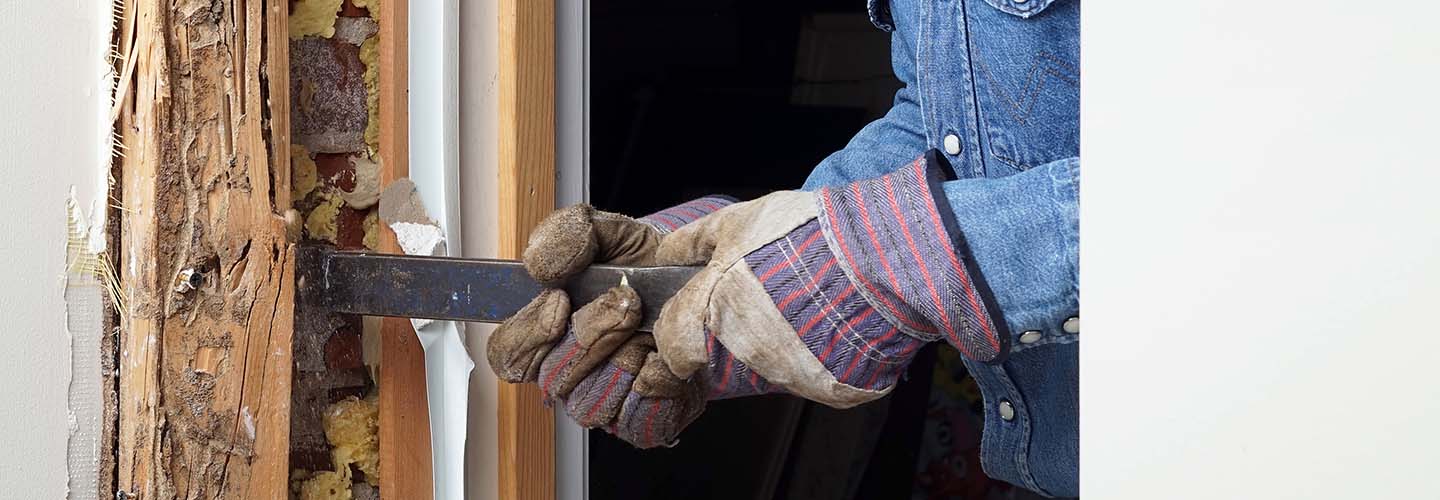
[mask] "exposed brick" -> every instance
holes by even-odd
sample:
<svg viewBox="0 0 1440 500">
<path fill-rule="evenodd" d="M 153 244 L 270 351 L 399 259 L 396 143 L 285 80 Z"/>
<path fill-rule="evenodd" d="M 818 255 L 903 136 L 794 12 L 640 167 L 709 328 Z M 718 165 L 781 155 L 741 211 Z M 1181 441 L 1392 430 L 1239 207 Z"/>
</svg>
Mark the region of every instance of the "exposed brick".
<svg viewBox="0 0 1440 500">
<path fill-rule="evenodd" d="M 368 210 L 356 210 L 347 206 L 341 208 L 336 218 L 337 232 L 336 243 L 341 249 L 350 250 L 360 250 L 366 248 L 364 244 L 365 234 L 365 227 L 364 220 L 372 208 Z"/>
<path fill-rule="evenodd" d="M 364 81 L 364 67 L 359 58 L 359 47 L 339 40 L 306 37 L 302 39 L 291 41 L 291 82 L 292 140 L 303 145 L 313 153 L 352 153 L 365 151 L 367 147 L 363 137 L 368 118 Z"/>
<path fill-rule="evenodd" d="M 321 185 L 335 188 L 342 191 L 351 191 L 355 189 L 356 181 L 355 169 L 349 158 L 350 154 L 338 154 L 329 153 L 314 155 L 319 179 Z"/>
<path fill-rule="evenodd" d="M 342 4 L 341 10 L 339 14 L 342 17 L 370 17 L 370 13 L 368 9 L 363 7 L 359 7 L 353 4 L 350 0 L 346 0 Z"/>
<path fill-rule="evenodd" d="M 348 331 L 343 329 L 333 333 L 325 344 L 325 352 L 326 368 L 331 370 L 340 369 L 363 368 L 361 337 L 357 331 Z"/>
</svg>

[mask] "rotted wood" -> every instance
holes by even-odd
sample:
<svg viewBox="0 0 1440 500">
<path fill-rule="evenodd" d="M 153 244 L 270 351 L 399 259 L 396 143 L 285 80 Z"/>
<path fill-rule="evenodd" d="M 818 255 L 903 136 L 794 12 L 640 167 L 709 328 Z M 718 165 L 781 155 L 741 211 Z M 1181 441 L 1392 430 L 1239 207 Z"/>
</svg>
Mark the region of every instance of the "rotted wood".
<svg viewBox="0 0 1440 500">
<path fill-rule="evenodd" d="M 123 67 L 115 113 L 117 131 L 123 145 L 118 187 L 121 221 L 115 252 L 121 286 L 119 424 L 115 497 L 148 499 L 193 498 L 279 499 L 287 497 L 293 303 L 293 247 L 287 236 L 286 212 L 290 209 L 287 2 L 272 0 L 126 0 L 120 37 Z"/>
</svg>

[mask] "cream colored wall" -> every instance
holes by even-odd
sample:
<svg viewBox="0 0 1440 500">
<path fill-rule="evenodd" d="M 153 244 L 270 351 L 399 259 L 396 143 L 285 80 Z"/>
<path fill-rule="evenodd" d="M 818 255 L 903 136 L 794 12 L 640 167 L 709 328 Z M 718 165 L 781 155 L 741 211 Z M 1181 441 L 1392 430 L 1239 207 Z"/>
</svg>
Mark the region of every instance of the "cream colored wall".
<svg viewBox="0 0 1440 500">
<path fill-rule="evenodd" d="M 94 482 L 93 451 L 72 471 L 67 465 L 67 447 L 73 431 L 78 439 L 95 439 L 97 418 L 93 414 L 71 413 L 66 399 L 72 386 L 71 358 L 95 359 L 94 342 L 73 342 L 78 346 L 89 346 L 90 352 L 72 352 L 71 332 L 67 331 L 67 307 L 64 299 L 67 243 L 66 200 L 73 187 L 81 207 L 88 213 L 103 199 L 103 174 L 108 155 L 104 104 L 109 85 L 105 77 L 104 55 L 107 45 L 108 2 L 81 0 L 58 2 L 0 0 L 0 59 L 7 66 L 0 74 L 0 133 L 0 218 L 5 237 L 0 239 L 0 317 L 5 318 L 0 359 L 0 459 L 0 498 L 66 498 L 68 471 L 78 478 L 72 498 L 94 498 L 95 492 L 84 487 Z M 86 405 L 91 411 L 98 407 L 98 400 Z M 75 333 L 96 336 L 99 331 Z"/>
<path fill-rule="evenodd" d="M 460 6 L 460 159 L 460 204 L 464 255 L 471 257 L 495 257 L 498 250 L 498 120 L 498 0 L 468 0 Z M 586 166 L 587 94 L 585 80 L 588 0 L 556 0 L 556 202 L 564 206 L 586 200 L 587 184 Z M 467 345 L 477 366 L 471 378 L 466 477 L 468 499 L 489 499 L 497 497 L 496 381 L 484 356 L 485 344 L 494 326 L 479 324 L 467 325 Z M 555 452 L 556 499 L 563 500 L 584 500 L 586 487 L 586 433 L 560 412 L 556 419 Z"/>
<path fill-rule="evenodd" d="M 462 246 L 466 257 L 495 257 L 498 249 L 498 192 L 497 117 L 498 5 L 496 0 L 468 0 L 460 3 L 460 93 L 459 132 L 460 198 Z M 496 380 L 484 355 L 486 341 L 493 326 L 482 324 L 469 324 L 466 328 L 466 342 L 476 366 L 471 374 L 466 451 L 466 498 L 473 500 L 497 499 L 497 431 Z"/>
</svg>

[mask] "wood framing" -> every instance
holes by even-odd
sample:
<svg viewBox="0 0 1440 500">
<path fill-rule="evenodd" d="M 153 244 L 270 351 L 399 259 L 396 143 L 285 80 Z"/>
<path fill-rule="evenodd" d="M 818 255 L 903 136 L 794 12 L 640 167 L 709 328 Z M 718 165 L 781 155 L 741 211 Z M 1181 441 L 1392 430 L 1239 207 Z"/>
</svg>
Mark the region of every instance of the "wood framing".
<svg viewBox="0 0 1440 500">
<path fill-rule="evenodd" d="M 499 42 L 499 184 L 500 258 L 518 258 L 526 245 L 530 230 L 555 207 L 555 4 L 548 1 L 499 0 L 500 11 Z M 552 412 L 543 405 L 540 391 L 534 384 L 510 384 L 498 383 L 499 499 L 549 500 L 555 497 L 554 420 Z"/>
<path fill-rule="evenodd" d="M 119 400 L 116 490 L 109 496 L 134 499 L 197 498 L 282 499 L 287 497 L 293 303 L 293 247 L 287 235 L 286 214 L 290 207 L 287 5 L 284 1 L 236 0 L 194 1 L 124 0 L 119 49 L 123 61 L 113 116 L 124 154 L 114 196 L 122 218 L 114 244 L 120 285 Z"/>
<path fill-rule="evenodd" d="M 379 391 L 380 486 L 382 499 L 427 499 L 432 497 L 433 485 L 424 352 L 409 320 L 401 318 L 383 318 L 381 324 L 381 349 Z M 379 154 L 382 160 L 380 180 L 381 188 L 408 175 L 408 0 L 385 0 L 380 3 L 379 30 Z M 378 251 L 390 253 L 403 253 L 393 232 L 382 225 Z"/>
</svg>

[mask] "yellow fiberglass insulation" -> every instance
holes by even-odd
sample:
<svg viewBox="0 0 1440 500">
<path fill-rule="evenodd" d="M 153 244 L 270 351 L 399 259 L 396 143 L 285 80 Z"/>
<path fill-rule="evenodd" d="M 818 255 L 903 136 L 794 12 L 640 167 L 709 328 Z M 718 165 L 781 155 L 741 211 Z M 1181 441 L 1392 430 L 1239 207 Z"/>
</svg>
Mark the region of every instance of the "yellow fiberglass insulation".
<svg viewBox="0 0 1440 500">
<path fill-rule="evenodd" d="M 306 36 L 319 36 L 325 38 L 329 38 L 334 35 L 335 30 L 334 26 L 343 0 L 299 0 L 294 3 L 289 15 L 289 24 L 290 38 L 296 40 L 300 39 Z"/>
<path fill-rule="evenodd" d="M 357 7 L 363 8 L 367 9 L 371 17 L 378 20 L 380 13 L 379 14 L 380 6 L 380 0 L 351 0 L 351 3 Z"/>
<path fill-rule="evenodd" d="M 313 474 L 307 479 L 301 482 L 297 494 L 298 500 L 349 500 L 353 498 L 351 487 L 352 482 L 348 467 L 339 472 L 329 471 L 320 471 Z"/>
<path fill-rule="evenodd" d="M 317 166 L 306 148 L 300 144 L 291 144 L 291 172 L 292 201 L 302 200 L 317 186 L 318 180 Z"/>
<path fill-rule="evenodd" d="M 368 146 L 372 157 L 376 156 L 378 149 L 379 120 L 378 111 L 379 104 L 378 85 L 378 72 L 379 68 L 378 51 L 378 35 L 366 39 L 361 45 L 359 53 L 360 59 L 365 66 L 363 79 L 367 94 L 367 105 L 368 115 L 367 124 L 364 134 L 364 139 Z"/>
<path fill-rule="evenodd" d="M 321 202 L 310 211 L 305 221 L 305 227 L 311 238 L 335 243 L 338 233 L 337 218 L 339 214 L 339 209 L 343 204 L 343 200 L 331 191 L 321 190 L 318 195 Z"/>
<path fill-rule="evenodd" d="M 323 416 L 323 426 L 327 440 L 331 446 L 331 456 L 335 471 L 317 471 L 304 478 L 304 472 L 297 471 L 295 479 L 299 481 L 295 491 L 299 500 L 352 500 L 352 480 L 351 465 L 364 473 L 366 482 L 373 486 L 378 486 L 378 404 L 375 398 L 360 399 L 352 396 L 328 406 Z"/>
<path fill-rule="evenodd" d="M 323 425 L 326 437 L 332 446 L 332 456 L 338 468 L 348 468 L 351 463 L 365 474 L 366 481 L 372 485 L 378 485 L 378 404 L 374 398 L 361 399 L 351 396 L 330 406 L 323 416 Z"/>
<path fill-rule="evenodd" d="M 364 234 L 362 242 L 365 247 L 370 250 L 378 250 L 378 210 L 371 210 L 363 220 L 362 225 L 364 230 Z"/>
</svg>

